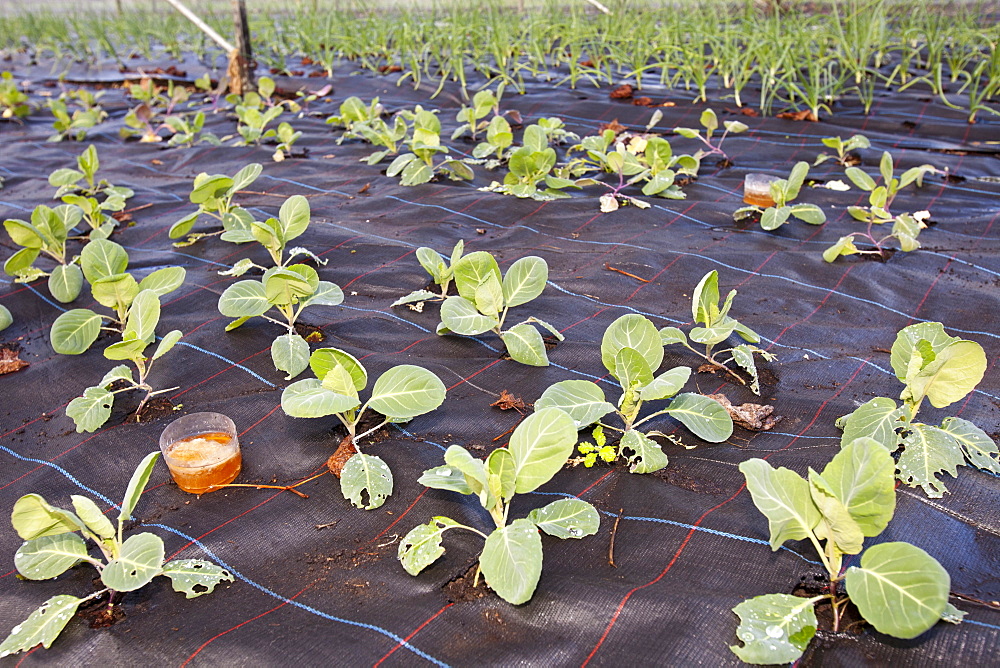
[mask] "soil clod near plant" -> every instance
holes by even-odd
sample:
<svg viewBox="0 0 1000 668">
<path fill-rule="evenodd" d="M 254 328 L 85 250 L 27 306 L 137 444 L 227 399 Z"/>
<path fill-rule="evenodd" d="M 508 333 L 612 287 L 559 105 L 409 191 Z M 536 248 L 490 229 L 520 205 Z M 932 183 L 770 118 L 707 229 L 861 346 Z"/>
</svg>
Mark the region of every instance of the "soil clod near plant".
<svg viewBox="0 0 1000 668">
<path fill-rule="evenodd" d="M 174 406 L 172 402 L 165 397 L 154 397 L 147 401 L 139 412 L 132 413 L 126 418 L 125 423 L 147 423 L 154 422 L 163 418 L 174 414 Z"/>
<path fill-rule="evenodd" d="M 480 574 L 479 586 L 474 586 L 474 582 L 478 564 L 474 563 L 461 574 L 448 581 L 442 588 L 449 602 L 456 603 L 472 601 L 482 598 L 491 592 Z"/>
<path fill-rule="evenodd" d="M 333 475 L 340 479 L 343 468 L 351 457 L 357 453 L 352 436 L 346 435 L 340 442 L 336 451 L 327 460 L 326 465 Z"/>
</svg>

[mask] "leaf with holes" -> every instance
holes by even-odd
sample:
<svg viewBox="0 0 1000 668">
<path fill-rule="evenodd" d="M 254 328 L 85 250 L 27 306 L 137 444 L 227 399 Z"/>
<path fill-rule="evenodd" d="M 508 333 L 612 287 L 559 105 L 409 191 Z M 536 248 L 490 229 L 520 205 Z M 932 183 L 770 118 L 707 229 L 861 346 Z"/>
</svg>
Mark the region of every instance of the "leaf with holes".
<svg viewBox="0 0 1000 668">
<path fill-rule="evenodd" d="M 393 478 L 389 467 L 378 457 L 357 453 L 350 458 L 344 466 L 341 475 L 341 490 L 344 498 L 350 500 L 355 507 L 370 510 L 380 507 L 393 490 Z"/>
<path fill-rule="evenodd" d="M 769 594 L 748 599 L 732 609 L 741 618 L 736 633 L 737 638 L 743 642 L 744 646 L 730 646 L 731 650 L 744 662 L 754 664 L 786 664 L 796 661 L 803 653 L 816 632 L 817 624 L 814 608 L 817 599 L 806 599 L 786 594 Z"/>
<path fill-rule="evenodd" d="M 901 438 L 897 432 L 903 426 L 906 413 L 904 408 L 898 406 L 891 398 L 875 397 L 859 407 L 852 413 L 837 419 L 836 426 L 844 430 L 841 440 L 842 447 L 861 437 L 872 438 L 891 453 L 899 447 Z"/>
<path fill-rule="evenodd" d="M 1000 474 L 1000 463 L 997 458 L 998 450 L 996 443 L 981 429 L 969 421 L 955 417 L 948 417 L 942 423 L 940 429 L 950 435 L 958 442 L 964 453 L 967 461 L 978 468 Z"/>
<path fill-rule="evenodd" d="M 930 498 L 941 498 L 947 489 L 937 475 L 947 473 L 953 477 L 957 476 L 957 467 L 964 464 L 964 456 L 958 441 L 948 432 L 935 427 L 917 423 L 911 423 L 909 432 L 902 439 L 904 449 L 897 462 L 898 478 L 911 487 L 920 486 Z"/>
<path fill-rule="evenodd" d="M 185 593 L 186 598 L 192 598 L 211 593 L 217 585 L 223 581 L 234 581 L 233 576 L 226 570 L 214 563 L 197 559 L 172 560 L 164 565 L 161 574 L 170 578 L 174 591 Z"/>
<path fill-rule="evenodd" d="M 397 554 L 398 559 L 408 574 L 415 576 L 446 552 L 441 543 L 444 532 L 449 529 L 462 526 L 449 518 L 441 516 L 435 516 L 428 523 L 412 528 L 400 542 Z"/>
<path fill-rule="evenodd" d="M 75 398 L 67 405 L 66 413 L 75 423 L 77 432 L 91 432 L 97 430 L 109 419 L 115 395 L 103 387 L 87 387 L 83 395 Z"/>
<path fill-rule="evenodd" d="M 163 540 L 152 533 L 141 533 L 130 536 L 122 545 L 118 558 L 110 560 L 101 573 L 101 578 L 104 585 L 116 591 L 132 591 L 140 588 L 161 573 L 165 554 Z"/>
<path fill-rule="evenodd" d="M 14 627 L 9 635 L 0 645 L 0 658 L 32 649 L 39 644 L 48 649 L 74 615 L 83 599 L 67 595 L 57 595 L 50 598 L 37 609 L 24 621 Z"/>
<path fill-rule="evenodd" d="M 630 465 L 629 472 L 638 474 L 651 473 L 666 467 L 668 463 L 668 458 L 659 445 L 647 436 L 635 430 L 628 430 L 623 435 L 618 446 L 619 454 L 627 459 Z"/>
</svg>

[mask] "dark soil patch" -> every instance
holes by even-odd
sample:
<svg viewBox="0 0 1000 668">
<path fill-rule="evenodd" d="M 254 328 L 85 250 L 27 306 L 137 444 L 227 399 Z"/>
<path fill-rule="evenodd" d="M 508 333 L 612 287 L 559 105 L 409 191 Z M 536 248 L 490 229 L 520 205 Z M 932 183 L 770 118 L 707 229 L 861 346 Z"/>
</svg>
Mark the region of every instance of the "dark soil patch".
<svg viewBox="0 0 1000 668">
<path fill-rule="evenodd" d="M 448 581 L 442 588 L 449 603 L 467 602 L 479 599 L 489 594 L 489 589 L 482 576 L 478 586 L 473 586 L 478 563 L 474 563 L 461 574 Z"/>
<path fill-rule="evenodd" d="M 878 250 L 873 246 L 863 246 L 859 245 L 857 248 L 863 251 L 867 251 L 854 256 L 865 261 L 871 261 L 875 262 L 886 263 L 891 259 L 898 249 L 886 247 L 881 249 L 881 253 L 877 252 L 869 252 Z"/>
<path fill-rule="evenodd" d="M 174 407 L 172 402 L 164 396 L 151 398 L 142 408 L 141 411 L 129 414 L 122 423 L 151 423 L 174 414 Z"/>
<path fill-rule="evenodd" d="M 746 374 L 739 371 L 735 372 L 747 382 L 743 383 L 725 370 L 726 367 L 705 363 L 697 368 L 697 373 L 708 373 L 713 375 L 722 381 L 738 387 L 747 387 L 749 383 L 749 379 Z M 779 379 L 778 375 L 771 369 L 765 366 L 759 365 L 757 368 L 761 391 L 762 396 L 767 393 L 766 390 L 777 386 Z"/>
<path fill-rule="evenodd" d="M 121 593 L 113 594 L 109 592 L 97 598 L 86 602 L 78 608 L 76 616 L 86 620 L 91 629 L 107 628 L 126 619 L 126 614 L 120 602 L 123 597 Z M 116 598 L 115 605 L 109 605 L 109 599 L 112 595 Z"/>
<path fill-rule="evenodd" d="M 325 340 L 326 336 L 322 329 L 320 327 L 301 323 L 295 323 L 294 328 L 299 335 L 303 337 L 306 341 L 311 343 L 316 342 L 321 342 Z"/>
<path fill-rule="evenodd" d="M 719 495 L 724 493 L 724 490 L 713 482 L 693 477 L 683 472 L 680 467 L 672 466 L 668 466 L 653 473 L 653 476 L 671 485 L 690 491 L 703 494 Z"/>
</svg>

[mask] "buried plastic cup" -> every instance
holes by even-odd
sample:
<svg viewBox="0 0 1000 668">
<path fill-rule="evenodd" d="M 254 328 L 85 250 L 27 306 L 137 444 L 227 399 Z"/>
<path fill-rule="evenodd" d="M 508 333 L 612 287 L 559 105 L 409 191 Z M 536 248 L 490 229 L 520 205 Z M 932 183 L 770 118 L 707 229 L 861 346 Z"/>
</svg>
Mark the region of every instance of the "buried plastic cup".
<svg viewBox="0 0 1000 668">
<path fill-rule="evenodd" d="M 200 494 L 212 491 L 233 481 L 240 472 L 242 460 L 235 424 L 229 417 L 217 413 L 204 412 L 187 415 L 174 421 L 161 433 L 160 446 L 165 461 L 174 480 L 181 489 L 189 493 Z"/>
<path fill-rule="evenodd" d="M 759 173 L 749 173 L 745 176 L 744 185 L 744 202 L 749 205 L 767 208 L 775 205 L 775 202 L 770 193 L 770 185 L 775 181 L 779 180 L 779 177 L 771 175 Z"/>
</svg>

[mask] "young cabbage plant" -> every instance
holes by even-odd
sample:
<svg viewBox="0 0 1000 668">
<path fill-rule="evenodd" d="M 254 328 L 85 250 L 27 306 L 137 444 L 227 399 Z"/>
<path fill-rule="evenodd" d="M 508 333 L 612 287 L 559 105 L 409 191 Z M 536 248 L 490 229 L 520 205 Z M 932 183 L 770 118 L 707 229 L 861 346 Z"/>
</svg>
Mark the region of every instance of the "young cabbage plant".
<svg viewBox="0 0 1000 668">
<path fill-rule="evenodd" d="M 533 323 L 547 330 L 560 341 L 565 337 L 551 325 L 533 316 L 505 330 L 503 328 L 509 309 L 530 302 L 541 294 L 548 279 L 548 266 L 541 257 L 528 256 L 515 261 L 503 277 L 495 259 L 488 252 L 480 251 L 464 256 L 453 264 L 454 281 L 459 295 L 446 298 L 441 307 L 441 321 L 436 328 L 439 335 L 456 334 L 472 336 L 491 331 L 501 338 L 510 357 L 515 361 L 532 366 L 548 366 L 545 342 Z"/>
<path fill-rule="evenodd" d="M 159 321 L 161 306 L 156 292 L 148 289 L 139 292 L 130 306 L 122 335 L 122 340 L 107 347 L 103 353 L 107 359 L 117 361 L 131 361 L 137 371 L 137 377 L 126 363 L 112 368 L 97 385 L 85 389 L 82 395 L 74 399 L 67 405 L 66 413 L 75 423 L 77 432 L 92 432 L 104 425 L 110 417 L 116 395 L 126 391 L 140 390 L 145 392 L 134 414 L 140 415 L 147 401 L 153 396 L 178 389 L 174 387 L 155 391 L 148 381 L 154 362 L 172 349 L 183 334 L 178 330 L 172 330 L 162 337 L 153 354 L 147 358 L 145 351 L 155 339 L 155 329 Z M 125 386 L 113 390 L 109 387 L 117 381 L 123 381 Z"/>
<path fill-rule="evenodd" d="M 119 132 L 119 137 L 126 138 L 139 136 L 140 143 L 156 143 L 162 141 L 159 130 L 170 127 L 163 117 L 170 117 L 177 105 L 187 102 L 191 95 L 186 87 L 178 85 L 168 80 L 166 88 L 158 87 L 152 80 L 146 79 L 141 82 L 130 86 L 130 96 L 141 103 L 129 110 L 124 117 L 124 125 Z"/>
<path fill-rule="evenodd" d="M 221 240 L 236 243 L 244 243 L 254 241 L 252 230 L 253 216 L 243 208 L 233 203 L 234 196 L 241 190 L 252 184 L 261 174 L 262 166 L 258 163 L 251 163 L 237 172 L 233 177 L 220 174 L 212 175 L 203 172 L 196 176 L 190 196 L 190 201 L 199 206 L 196 211 L 185 216 L 171 226 L 168 235 L 170 239 L 178 239 L 187 235 L 187 239 L 173 244 L 177 246 L 189 246 L 203 237 L 221 235 Z M 202 215 L 214 218 L 222 224 L 223 229 L 213 233 L 189 233 Z"/>
<path fill-rule="evenodd" d="M 287 373 L 286 380 L 290 380 L 304 370 L 309 364 L 310 354 L 308 342 L 295 331 L 295 324 L 304 309 L 310 306 L 336 306 L 343 302 L 344 295 L 340 287 L 332 282 L 319 280 L 316 270 L 305 264 L 294 264 L 287 266 L 279 266 L 268 269 L 260 280 L 242 280 L 228 287 L 219 298 L 218 309 L 223 315 L 236 319 L 226 326 L 226 332 L 231 331 L 241 326 L 253 317 L 261 317 L 286 329 L 287 333 L 276 338 L 271 345 L 272 360 L 276 369 Z M 272 308 L 277 309 L 284 321 L 265 315 Z"/>
<path fill-rule="evenodd" d="M 791 216 L 812 225 L 820 225 L 827 221 L 825 214 L 818 206 L 811 204 L 790 204 L 799 194 L 809 170 L 808 162 L 800 161 L 792 169 L 787 179 L 778 179 L 770 184 L 770 197 L 776 203 L 770 207 L 748 206 L 739 208 L 733 214 L 734 221 L 740 221 L 755 213 L 760 215 L 760 224 L 762 229 L 770 231 L 783 226 Z"/>
<path fill-rule="evenodd" d="M 105 179 L 97 180 L 97 173 L 100 167 L 99 157 L 95 145 L 90 145 L 76 158 L 78 169 L 61 168 L 54 171 L 48 176 L 49 185 L 58 188 L 54 198 L 60 198 L 67 194 L 75 194 L 90 197 L 96 197 L 103 195 L 108 199 L 116 197 L 124 201 L 134 196 L 134 192 L 130 188 L 112 185 Z"/>
<path fill-rule="evenodd" d="M 567 188 L 579 188 L 575 181 L 557 176 L 552 173 L 557 161 L 556 151 L 548 146 L 548 137 L 546 131 L 538 125 L 530 125 L 524 129 L 521 146 L 508 154 L 508 172 L 504 178 L 503 185 L 495 181 L 480 190 L 495 192 L 543 201 L 570 197 L 562 191 Z M 544 183 L 544 189 L 540 187 L 539 183 Z"/>
<path fill-rule="evenodd" d="M 441 125 L 436 113 L 424 109 L 418 105 L 413 112 L 400 113 L 413 122 L 412 135 L 406 142 L 411 152 L 400 154 L 388 167 L 386 173 L 390 177 L 401 176 L 401 185 L 410 186 L 429 182 L 437 174 L 442 174 L 453 180 L 471 180 L 474 176 L 472 169 L 462 161 L 446 157 L 440 162 L 435 163 L 435 155 L 440 154 L 447 156 L 449 149 L 441 144 L 440 137 Z"/>
<path fill-rule="evenodd" d="M 359 97 L 351 96 L 344 100 L 339 107 L 339 115 L 328 117 L 325 123 L 344 128 L 346 133 L 338 140 L 338 144 L 347 138 L 357 137 L 355 125 L 359 123 L 369 123 L 380 118 L 385 112 L 384 108 L 380 103 L 377 96 L 367 107 Z"/>
<path fill-rule="evenodd" d="M 612 323 L 604 333 L 601 346 L 601 355 L 604 366 L 620 384 L 622 394 L 615 404 L 607 402 L 603 391 L 595 382 L 584 380 L 560 381 L 547 388 L 535 403 L 536 410 L 547 408 L 559 408 L 570 415 L 579 430 L 596 423 L 602 428 L 621 433 L 616 454 L 627 459 L 632 473 L 650 473 L 668 466 L 668 457 L 650 436 L 660 436 L 683 446 L 679 439 L 659 431 L 639 432 L 638 428 L 656 417 L 668 415 L 678 420 L 699 438 L 709 442 L 723 442 L 731 436 L 733 429 L 732 418 L 722 405 L 712 399 L 696 393 L 679 393 L 692 372 L 689 367 L 676 367 L 654 377 L 663 359 L 663 345 L 654 324 L 642 315 L 626 314 Z M 673 398 L 667 407 L 640 418 L 644 402 Z M 621 429 L 600 421 L 613 411 L 623 423 Z"/>
<path fill-rule="evenodd" d="M 280 162 L 293 155 L 293 145 L 302 135 L 302 131 L 297 131 L 287 122 L 281 122 L 277 129 L 271 129 L 266 131 L 263 136 L 264 139 L 275 139 L 277 146 L 271 158 L 276 162 Z"/>
<path fill-rule="evenodd" d="M 687 336 L 678 327 L 665 327 L 658 331 L 663 345 L 679 343 L 706 360 L 706 368 L 698 369 L 710 371 L 723 370 L 742 384 L 746 384 L 745 380 L 726 365 L 733 361 L 750 376 L 750 390 L 760 396 L 759 377 L 753 354 L 757 354 L 767 361 L 775 361 L 775 356 L 753 345 L 760 341 L 759 335 L 728 314 L 738 291 L 731 290 L 720 308 L 719 303 L 718 272 L 714 270 L 706 274 L 695 288 L 692 298 L 692 313 L 694 322 L 702 326 L 693 328 Z M 725 343 L 734 332 L 748 343 L 725 349 L 716 349 L 717 345 Z M 688 343 L 688 336 L 692 342 L 706 346 L 703 353 Z M 727 353 L 729 358 L 723 358 Z"/>
<path fill-rule="evenodd" d="M 204 112 L 200 110 L 189 117 L 185 115 L 175 115 L 169 116 L 164 120 L 164 124 L 173 133 L 167 143 L 170 147 L 183 146 L 193 147 L 196 143 L 204 142 L 214 146 L 221 146 L 221 142 L 215 134 L 203 131 L 205 116 Z"/>
<path fill-rule="evenodd" d="M 124 537 L 124 528 L 139 500 L 159 455 L 157 450 L 144 458 L 130 479 L 115 526 L 96 503 L 88 497 L 71 495 L 73 511 L 52 506 L 39 494 L 24 495 L 14 504 L 11 521 L 19 536 L 25 541 L 18 549 L 14 558 L 15 567 L 23 580 L 52 580 L 83 561 L 95 567 L 103 588 L 83 598 L 62 594 L 51 597 L 22 622 L 14 627 L 0 646 L 0 658 L 29 650 L 40 644 L 48 650 L 82 604 L 107 595 L 109 614 L 128 592 L 138 590 L 160 575 L 168 577 L 174 590 L 192 598 L 211 593 L 220 582 L 234 580 L 230 573 L 214 563 L 198 559 L 181 559 L 166 561 L 163 540 L 155 534 L 144 532 Z M 90 556 L 87 540 L 93 542 L 100 551 L 101 558 Z"/>
<path fill-rule="evenodd" d="M 533 492 L 552 478 L 563 466 L 572 452 L 576 437 L 574 420 L 560 409 L 548 408 L 530 415 L 514 430 L 507 447 L 495 449 L 484 461 L 474 458 L 463 446 L 451 445 L 444 454 L 445 465 L 426 470 L 418 482 L 428 487 L 474 496 L 489 513 L 496 527 L 487 533 L 444 516 L 433 517 L 428 523 L 416 526 L 400 542 L 398 557 L 405 571 L 414 577 L 443 555 L 442 539 L 445 532 L 452 529 L 464 529 L 483 537 L 485 543 L 478 562 L 474 585 L 482 573 L 487 585 L 512 606 L 525 603 L 533 596 L 542 571 L 544 547 L 538 530 L 561 539 L 578 539 L 597 533 L 600 521 L 598 511 L 588 502 L 572 497 L 558 500 L 531 511 L 526 518 L 510 520 L 509 513 L 515 495 Z"/>
<path fill-rule="evenodd" d="M 939 171 L 928 163 L 906 170 L 898 179 L 894 177 L 894 166 L 891 154 L 887 151 L 882 154 L 880 169 L 883 185 L 877 185 L 873 178 L 858 167 L 848 167 L 845 173 L 856 186 L 869 193 L 869 207 L 848 206 L 848 213 L 857 220 L 866 223 L 866 231 L 845 235 L 823 253 L 824 260 L 831 263 L 841 256 L 860 254 L 872 254 L 884 256 L 884 244 L 894 237 L 901 251 L 908 252 L 921 248 L 917 237 L 922 229 L 926 228 L 926 221 L 931 214 L 927 211 L 892 215 L 890 208 L 899 190 L 913 183 L 922 188 L 923 175 Z M 878 238 L 874 234 L 874 226 L 892 223 L 891 233 Z M 856 237 L 870 242 L 875 248 L 868 250 L 858 249 L 854 243 Z"/>
<path fill-rule="evenodd" d="M 28 283 L 47 275 L 49 290 L 53 297 L 64 304 L 76 299 L 82 289 L 84 277 L 78 264 L 79 256 L 69 257 L 65 246 L 70 232 L 82 221 L 83 213 L 78 207 L 64 204 L 53 209 L 43 205 L 37 206 L 32 213 L 30 223 L 19 219 L 9 219 L 4 222 L 4 227 L 13 242 L 22 247 L 4 262 L 4 272 L 14 277 L 16 283 Z M 43 253 L 58 264 L 49 272 L 35 266 L 35 262 Z"/>
<path fill-rule="evenodd" d="M 405 120 L 401 115 L 396 115 L 391 126 L 381 118 L 376 118 L 369 121 L 358 121 L 353 124 L 352 134 L 360 137 L 365 141 L 375 146 L 382 146 L 383 150 L 376 151 L 359 160 L 369 165 L 377 164 L 387 157 L 398 155 L 400 143 L 408 136 L 409 128 Z M 345 133 L 345 138 L 349 133 Z"/>
<path fill-rule="evenodd" d="M 129 330 L 133 306 L 141 292 L 149 291 L 158 299 L 182 286 L 186 276 L 185 268 L 173 266 L 157 269 L 138 282 L 128 271 L 128 254 L 120 245 L 107 240 L 96 240 L 88 243 L 81 252 L 80 261 L 83 276 L 90 285 L 92 297 L 101 305 L 113 310 L 114 315 L 101 315 L 89 309 L 72 309 L 57 317 L 50 328 L 50 342 L 56 353 L 74 355 L 84 353 L 96 340 L 102 329 L 124 333 Z M 159 309 L 157 300 L 156 314 L 158 318 Z M 148 344 L 153 338 L 144 337 Z M 148 331 L 144 324 L 141 330 Z M 143 320 L 146 316 L 135 316 Z"/>
<path fill-rule="evenodd" d="M 730 647 L 742 661 L 754 664 L 781 664 L 794 662 L 802 655 L 816 632 L 818 624 L 814 609 L 820 601 L 829 601 L 833 614 L 833 632 L 839 632 L 843 608 L 850 599 L 866 621 L 881 633 L 904 639 L 915 638 L 942 620 L 958 624 L 964 614 L 949 603 L 950 576 L 936 559 L 920 548 L 905 542 L 885 542 L 862 551 L 865 538 L 880 535 L 894 515 L 895 499 L 893 474 L 894 462 L 888 451 L 873 439 L 861 437 L 847 444 L 820 473 L 810 468 L 806 479 L 785 467 L 775 469 L 763 459 L 750 459 L 740 465 L 754 504 L 769 521 L 771 548 L 777 551 L 785 541 L 808 539 L 815 549 L 829 577 L 829 592 L 808 599 L 788 594 L 769 594 L 746 600 L 732 609 L 741 620 L 735 636 L 745 644 Z M 860 555 L 860 561 L 843 571 L 844 555 Z M 839 593 L 841 581 L 846 585 L 846 598 Z"/>
<path fill-rule="evenodd" d="M 82 89 L 67 95 L 71 99 L 76 96 L 82 108 L 76 109 L 70 113 L 66 100 L 62 97 L 50 100 L 48 104 L 49 109 L 55 119 L 52 126 L 57 132 L 50 136 L 47 141 L 52 142 L 58 142 L 67 139 L 78 141 L 83 141 L 86 137 L 89 130 L 103 122 L 108 115 L 97 102 L 97 97 Z"/>
<path fill-rule="evenodd" d="M 943 408 L 962 400 L 975 389 L 985 373 L 987 361 L 983 348 L 976 342 L 948 336 L 940 322 L 926 322 L 908 326 L 899 332 L 892 347 L 890 361 L 897 378 L 904 384 L 900 406 L 892 398 L 876 397 L 836 421 L 836 425 L 843 430 L 842 445 L 861 437 L 871 437 L 892 454 L 901 449 L 896 466 L 898 479 L 911 487 L 920 486 L 930 498 L 940 498 L 948 490 L 938 476 L 946 472 L 957 477 L 957 467 L 965 464 L 1000 475 L 997 446 L 987 433 L 969 421 L 956 417 L 946 417 L 938 427 L 914 421 L 925 398 L 936 408 Z"/>
<path fill-rule="evenodd" d="M 323 266 L 328 262 L 321 259 L 310 251 L 302 247 L 288 249 L 289 254 L 287 259 L 284 255 L 288 242 L 302 235 L 307 229 L 311 221 L 311 210 L 308 200 L 300 195 L 293 195 L 283 202 L 277 218 L 272 217 L 263 222 L 252 221 L 250 231 L 254 239 L 260 243 L 268 252 L 276 267 L 285 267 L 296 257 L 303 255 L 307 256 Z M 256 264 L 248 258 L 241 259 L 229 270 L 218 272 L 222 275 L 241 276 L 254 267 L 266 271 L 267 268 Z"/>
<path fill-rule="evenodd" d="M 460 123 L 450 138 L 454 140 L 468 132 L 474 142 L 477 138 L 478 133 L 489 126 L 496 118 L 503 118 L 499 114 L 499 106 L 504 90 L 504 85 L 502 82 L 498 87 L 496 94 L 490 89 L 478 91 L 473 97 L 471 106 L 462 105 L 455 119 Z M 489 121 L 484 120 L 492 111 L 494 115 L 493 120 Z"/>
<path fill-rule="evenodd" d="M 454 267 L 462 257 L 464 252 L 464 240 L 459 240 L 453 248 L 450 258 L 446 258 L 432 248 L 426 247 L 417 248 L 416 254 L 418 261 L 431 277 L 436 285 L 441 286 L 441 293 L 437 294 L 425 289 L 417 290 L 396 300 L 391 306 L 395 306 L 425 301 L 442 301 L 447 297 L 447 293 L 454 275 Z"/>
<path fill-rule="evenodd" d="M 711 155 L 719 155 L 726 163 L 732 163 L 729 157 L 722 149 L 722 145 L 729 134 L 736 134 L 744 132 L 749 129 L 747 125 L 738 121 L 723 121 L 724 131 L 716 144 L 712 144 L 712 136 L 719 127 L 718 117 L 713 109 L 709 108 L 702 112 L 699 120 L 705 131 L 703 135 L 700 130 L 690 128 L 678 127 L 674 128 L 674 132 L 688 139 L 698 139 L 707 149 L 699 149 L 694 156 L 699 160 Z"/>
<path fill-rule="evenodd" d="M 93 197 L 87 197 L 80 195 L 67 194 L 62 197 L 62 201 L 69 205 L 77 207 L 82 213 L 82 220 L 91 228 L 87 238 L 91 240 L 100 239 L 107 239 L 112 233 L 119 222 L 108 212 L 115 213 L 122 211 L 125 206 L 125 200 L 117 195 L 109 195 L 103 202 Z"/>
<path fill-rule="evenodd" d="M 836 155 L 825 153 L 820 153 L 812 165 L 817 166 L 828 160 L 834 160 L 841 165 L 846 167 L 860 162 L 860 158 L 853 152 L 859 149 L 865 149 L 870 148 L 870 141 L 863 135 L 855 134 L 845 141 L 840 137 L 828 137 L 821 140 L 825 146 L 836 151 Z"/>
<path fill-rule="evenodd" d="M 29 98 L 28 94 L 20 90 L 11 73 L 3 70 L 0 74 L 0 119 L 6 120 L 22 118 L 30 114 Z"/>
<path fill-rule="evenodd" d="M 308 363 L 316 377 L 293 382 L 282 392 L 281 403 L 283 411 L 291 417 L 318 418 L 334 415 L 344 426 L 348 434 L 330 461 L 338 461 L 339 473 L 331 466 L 339 476 L 342 494 L 356 507 L 370 510 L 380 507 L 393 490 L 393 479 L 389 467 L 379 457 L 362 453 L 358 445 L 360 440 L 389 423 L 405 422 L 438 408 L 445 399 L 446 389 L 441 380 L 429 370 L 413 365 L 399 365 L 384 372 L 374 383 L 369 399 L 363 405 L 359 395 L 368 385 L 368 373 L 359 361 L 347 352 L 334 348 L 325 348 L 315 351 L 309 358 Z M 368 408 L 385 417 L 380 424 L 360 434 L 356 431 Z"/>
<path fill-rule="evenodd" d="M 493 170 L 507 162 L 510 154 L 509 150 L 513 142 L 513 133 L 509 123 L 503 116 L 494 116 L 487 126 L 485 140 L 474 147 L 473 158 L 484 161 L 484 166 L 489 170 Z"/>
</svg>

